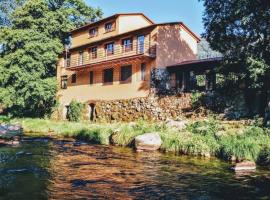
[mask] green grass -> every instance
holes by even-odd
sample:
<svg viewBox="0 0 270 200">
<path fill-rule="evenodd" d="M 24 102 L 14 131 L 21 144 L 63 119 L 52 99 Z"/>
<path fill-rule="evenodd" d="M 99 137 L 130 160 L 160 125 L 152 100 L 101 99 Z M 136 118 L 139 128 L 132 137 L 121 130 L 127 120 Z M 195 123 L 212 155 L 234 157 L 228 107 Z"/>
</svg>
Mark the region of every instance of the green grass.
<svg viewBox="0 0 270 200">
<path fill-rule="evenodd" d="M 166 152 L 173 152 L 176 154 L 181 154 L 197 156 L 215 156 L 227 160 L 233 157 L 239 160 L 249 160 L 267 163 L 270 163 L 270 130 L 255 126 L 247 126 L 240 123 L 228 123 L 211 119 L 194 121 L 189 123 L 186 129 L 179 131 L 177 129 L 166 127 L 165 123 L 152 123 L 141 120 L 135 123 L 103 123 L 95 124 L 87 122 L 78 122 L 56 121 L 41 119 L 32 119 L 28 118 L 22 119 L 9 119 L 4 117 L 0 117 L 0 122 L 21 123 L 27 135 L 48 135 L 48 132 L 53 132 L 56 136 L 63 137 L 71 137 L 88 141 L 93 143 L 102 144 L 112 144 L 120 146 L 132 146 L 135 137 L 145 133 L 155 132 L 159 133 L 163 142 L 160 150 Z"/>
</svg>

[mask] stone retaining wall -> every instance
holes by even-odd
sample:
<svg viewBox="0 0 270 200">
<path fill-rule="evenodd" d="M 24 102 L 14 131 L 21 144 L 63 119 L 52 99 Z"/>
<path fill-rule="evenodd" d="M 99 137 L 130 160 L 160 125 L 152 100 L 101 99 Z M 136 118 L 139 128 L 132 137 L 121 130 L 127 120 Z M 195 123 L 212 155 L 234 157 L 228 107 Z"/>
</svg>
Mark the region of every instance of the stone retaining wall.
<svg viewBox="0 0 270 200">
<path fill-rule="evenodd" d="M 169 119 L 179 119 L 183 117 L 183 110 L 191 108 L 191 94 L 181 94 L 176 96 L 152 97 L 142 98 L 138 98 L 126 100 L 103 101 L 89 102 L 88 104 L 92 103 L 95 104 L 94 119 L 97 121 L 134 121 L 140 119 L 145 119 L 155 121 L 159 121 Z"/>
</svg>

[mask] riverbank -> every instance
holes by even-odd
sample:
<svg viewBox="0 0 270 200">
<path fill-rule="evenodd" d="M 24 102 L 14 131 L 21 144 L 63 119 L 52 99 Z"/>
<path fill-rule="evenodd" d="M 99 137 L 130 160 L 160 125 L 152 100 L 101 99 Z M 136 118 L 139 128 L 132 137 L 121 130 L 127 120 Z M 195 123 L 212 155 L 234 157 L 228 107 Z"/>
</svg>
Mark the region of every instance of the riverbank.
<svg viewBox="0 0 270 200">
<path fill-rule="evenodd" d="M 162 140 L 162 145 L 160 150 L 164 152 L 173 152 L 178 155 L 184 154 L 187 155 L 209 157 L 216 157 L 228 160 L 248 160 L 255 161 L 260 164 L 268 164 L 270 160 L 270 130 L 254 125 L 248 125 L 243 122 L 230 122 L 211 119 L 204 119 L 189 121 L 179 127 L 172 123 L 153 123 L 142 121 L 131 123 L 102 123 L 94 124 L 87 122 L 78 122 L 78 123 L 62 121 L 55 121 L 40 119 L 11 119 L 9 123 L 20 123 L 22 126 L 26 135 L 39 136 L 70 137 L 94 143 L 107 145 L 111 144 L 119 146 L 133 147 L 133 142 L 135 137 L 142 134 L 155 132 L 159 134 Z"/>
</svg>

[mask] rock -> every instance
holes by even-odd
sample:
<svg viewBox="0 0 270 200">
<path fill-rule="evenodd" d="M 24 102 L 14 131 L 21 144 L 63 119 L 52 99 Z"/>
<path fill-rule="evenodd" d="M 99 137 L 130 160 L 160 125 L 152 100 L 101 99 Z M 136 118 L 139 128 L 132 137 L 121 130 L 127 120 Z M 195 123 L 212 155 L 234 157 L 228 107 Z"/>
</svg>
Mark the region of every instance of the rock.
<svg viewBox="0 0 270 200">
<path fill-rule="evenodd" d="M 189 121 L 182 120 L 184 121 L 180 121 L 168 120 L 166 123 L 167 127 L 176 128 L 179 130 L 181 130 L 185 129 L 188 122 Z"/>
<path fill-rule="evenodd" d="M 147 133 L 136 137 L 135 140 L 135 147 L 137 151 L 154 151 L 159 149 L 162 143 L 162 141 L 158 133 Z"/>
<path fill-rule="evenodd" d="M 252 171 L 256 169 L 256 163 L 251 161 L 242 161 L 244 162 L 237 163 L 231 168 L 235 171 Z"/>
</svg>

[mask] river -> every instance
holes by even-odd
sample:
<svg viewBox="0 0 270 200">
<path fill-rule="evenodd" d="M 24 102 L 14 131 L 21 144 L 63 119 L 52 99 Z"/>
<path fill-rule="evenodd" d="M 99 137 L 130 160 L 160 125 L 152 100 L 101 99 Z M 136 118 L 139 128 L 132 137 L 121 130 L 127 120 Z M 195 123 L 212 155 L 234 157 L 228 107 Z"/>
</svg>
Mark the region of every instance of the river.
<svg viewBox="0 0 270 200">
<path fill-rule="evenodd" d="M 220 199 L 270 199 L 270 170 L 266 168 L 259 168 L 254 172 L 247 174 L 236 174 L 228 169 L 230 165 L 217 159 L 202 159 L 158 153 L 137 153 L 130 149 L 126 148 L 108 146 L 96 145 L 70 140 L 55 140 L 43 138 L 35 138 L 25 137 L 20 145 L 11 147 L 7 146 L 0 147 L 0 199 L 6 200 L 67 199 L 73 200 L 78 199 L 193 199 L 197 200 Z"/>
</svg>

